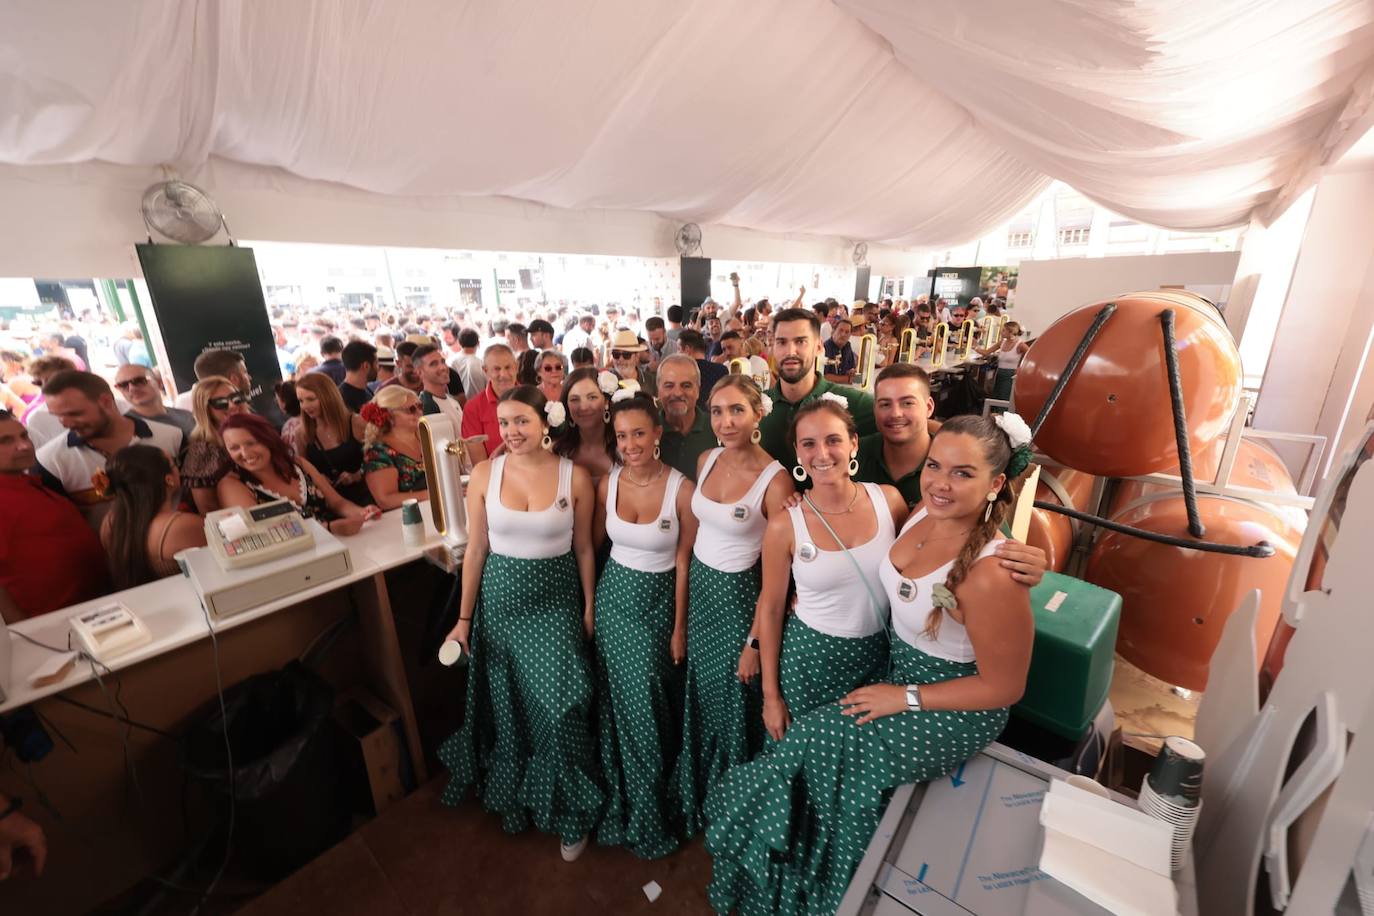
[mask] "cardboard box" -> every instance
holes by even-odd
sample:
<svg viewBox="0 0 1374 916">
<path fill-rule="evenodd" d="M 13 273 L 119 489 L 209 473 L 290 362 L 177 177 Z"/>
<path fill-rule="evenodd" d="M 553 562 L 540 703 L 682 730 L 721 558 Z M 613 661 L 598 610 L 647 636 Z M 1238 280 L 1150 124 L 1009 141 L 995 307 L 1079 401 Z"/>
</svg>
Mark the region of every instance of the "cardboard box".
<svg viewBox="0 0 1374 916">
<path fill-rule="evenodd" d="M 400 715 L 364 688 L 358 688 L 340 695 L 334 710 L 334 721 L 358 748 L 366 780 L 366 790 L 373 812 L 379 813 L 406 794 L 404 772 L 407 764 L 400 732 Z"/>
</svg>

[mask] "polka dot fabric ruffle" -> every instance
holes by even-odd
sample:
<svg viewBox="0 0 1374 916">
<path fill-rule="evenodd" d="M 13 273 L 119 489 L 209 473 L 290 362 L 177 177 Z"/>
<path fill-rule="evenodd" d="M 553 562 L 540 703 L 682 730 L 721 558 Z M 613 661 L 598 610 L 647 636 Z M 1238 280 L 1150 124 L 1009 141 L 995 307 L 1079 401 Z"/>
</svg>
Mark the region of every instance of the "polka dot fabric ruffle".
<svg viewBox="0 0 1374 916">
<path fill-rule="evenodd" d="M 688 621 L 688 654 L 685 690 L 683 742 L 674 781 L 686 837 L 694 835 L 702 829 L 701 807 L 708 791 L 728 768 L 753 757 L 763 747 L 762 698 L 757 679 L 747 686 L 736 678 L 740 657 L 751 627 L 761 581 L 759 566 L 736 573 L 725 573 L 707 566 L 694 557 L 691 564 Z"/>
<path fill-rule="evenodd" d="M 607 789 L 607 803 L 596 836 L 601 845 L 623 845 L 642 858 L 651 859 L 668 855 L 678 847 L 677 811 L 669 804 L 668 775 L 681 745 L 682 673 L 671 661 L 670 644 L 674 621 L 676 571 L 653 573 L 630 569 L 610 559 L 598 583 L 596 600 L 597 696 L 601 773 Z"/>
<path fill-rule="evenodd" d="M 706 806 L 707 848 L 715 856 L 709 898 L 717 912 L 805 914 L 834 913 L 872 836 L 891 790 L 899 784 L 937 779 L 988 745 L 1000 732 L 1007 719 L 1007 708 L 974 712 L 902 712 L 860 727 L 836 705 L 825 705 L 794 720 L 783 740 L 755 760 L 732 768 L 709 795 Z M 889 671 L 883 681 L 897 684 L 932 683 L 975 674 L 975 665 L 930 657 L 893 636 Z"/>
<path fill-rule="evenodd" d="M 473 786 L 487 809 L 501 816 L 503 829 L 514 834 L 534 826 L 567 842 L 577 841 L 596 825 L 604 797 L 598 783 L 591 720 L 594 683 L 582 626 L 582 603 L 576 566 L 572 553 L 545 559 L 520 559 L 493 553 L 486 558 L 472 634 L 473 655 L 470 666 L 463 727 L 440 746 L 438 755 L 452 776 L 443 796 L 444 804 L 457 805 Z"/>
<path fill-rule="evenodd" d="M 889 638 L 884 630 L 866 637 L 846 638 L 822 633 L 795 616 L 788 616 L 785 624 L 780 662 L 780 686 L 790 715 L 795 719 L 822 705 L 835 702 L 858 687 L 878 681 L 887 671 Z"/>
</svg>

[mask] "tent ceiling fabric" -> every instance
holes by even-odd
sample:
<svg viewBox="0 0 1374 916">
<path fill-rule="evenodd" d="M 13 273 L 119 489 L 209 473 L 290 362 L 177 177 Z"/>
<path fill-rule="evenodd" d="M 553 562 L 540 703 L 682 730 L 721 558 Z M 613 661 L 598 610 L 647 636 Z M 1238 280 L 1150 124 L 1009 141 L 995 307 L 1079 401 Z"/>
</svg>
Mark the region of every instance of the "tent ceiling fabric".
<svg viewBox="0 0 1374 916">
<path fill-rule="evenodd" d="M 649 210 L 675 219 L 923 246 L 969 241 L 1013 216 L 1057 177 L 1117 212 L 1176 229 L 1204 229 L 1243 223 L 1301 171 L 1374 58 L 1374 0 L 905 0 L 601 0 L 470 2 L 447 0 L 293 0 L 289 3 L 11 0 L 0 33 L 0 162 L 21 165 L 100 161 L 195 168 L 214 156 L 399 197 L 510 196 L 560 207 Z"/>
</svg>

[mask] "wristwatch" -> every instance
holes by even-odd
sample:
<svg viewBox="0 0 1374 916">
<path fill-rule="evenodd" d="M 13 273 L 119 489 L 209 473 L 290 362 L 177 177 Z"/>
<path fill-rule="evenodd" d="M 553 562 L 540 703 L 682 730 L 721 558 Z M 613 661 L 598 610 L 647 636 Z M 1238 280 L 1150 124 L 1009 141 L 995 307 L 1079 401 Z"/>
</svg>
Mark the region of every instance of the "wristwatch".
<svg viewBox="0 0 1374 916">
<path fill-rule="evenodd" d="M 760 644 L 756 635 L 750 634 L 746 641 L 746 648 L 750 648 L 756 650 L 760 649 Z"/>
<path fill-rule="evenodd" d="M 906 693 L 908 711 L 917 712 L 922 711 L 922 706 L 919 693 L 919 685 L 909 685 L 905 687 Z"/>
</svg>

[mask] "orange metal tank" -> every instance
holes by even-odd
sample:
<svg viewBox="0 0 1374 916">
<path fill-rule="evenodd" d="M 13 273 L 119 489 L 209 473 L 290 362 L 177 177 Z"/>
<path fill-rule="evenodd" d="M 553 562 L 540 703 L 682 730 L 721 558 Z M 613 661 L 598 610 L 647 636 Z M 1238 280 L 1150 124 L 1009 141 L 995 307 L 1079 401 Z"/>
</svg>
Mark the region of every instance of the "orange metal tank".
<svg viewBox="0 0 1374 916">
<path fill-rule="evenodd" d="M 1117 649 L 1132 664 L 1169 683 L 1192 689 L 1205 689 L 1210 660 L 1225 622 L 1245 594 L 1255 587 L 1262 590 L 1262 603 L 1256 629 L 1258 653 L 1261 658 L 1280 615 L 1282 596 L 1304 531 L 1289 515 L 1270 506 L 1231 497 L 1198 495 L 1198 507 L 1208 541 L 1248 546 L 1264 539 L 1275 547 L 1275 555 L 1262 559 L 1223 555 L 1162 544 L 1104 530 L 1090 554 L 1085 579 L 1122 595 L 1123 609 Z M 1111 520 L 1154 532 L 1188 538 L 1186 510 L 1181 491 L 1148 494 L 1114 514 Z"/>
<path fill-rule="evenodd" d="M 1037 508 L 1032 510 L 1026 541 L 1030 545 L 1040 547 L 1046 553 L 1049 570 L 1062 572 L 1067 564 L 1078 523 L 1066 516 L 1047 510 Z M 1036 493 L 1036 500 L 1049 502 L 1088 512 L 1095 477 L 1070 468 L 1044 468 L 1041 473 Z M 1068 497 L 1067 503 L 1056 491 L 1050 480 L 1056 480 Z"/>
<path fill-rule="evenodd" d="M 1286 495 L 1296 495 L 1297 489 L 1286 466 L 1280 457 L 1260 440 L 1243 438 L 1240 443 L 1228 482 L 1230 485 Z M 1165 484 L 1154 484 L 1131 480 L 1119 481 L 1109 503 L 1108 514 L 1112 515 L 1145 495 L 1164 492 L 1181 492 L 1179 487 Z M 1194 457 L 1194 476 L 1197 481 L 1210 481 L 1215 478 L 1225 443 L 1225 438 L 1215 440 Z M 1284 514 L 1291 516 L 1295 525 L 1301 528 L 1305 525 L 1306 514 L 1299 508 L 1283 509 Z M 1161 473 L 1177 475 L 1179 471 L 1176 464 L 1164 469 Z"/>
<path fill-rule="evenodd" d="M 1235 343 L 1214 307 L 1197 295 L 1180 291 L 1135 292 L 1112 300 L 1117 310 L 1102 328 L 1035 440 L 1037 447 L 1058 462 L 1098 476 L 1129 477 L 1162 471 L 1178 463 L 1159 314 L 1172 307 L 1184 403 L 1192 451 L 1199 452 L 1224 431 L 1237 405 L 1241 387 L 1241 364 Z M 1066 314 L 1036 339 L 1017 372 L 1013 396 L 1017 412 L 1031 422 L 1038 413 L 1103 303 L 1095 303 Z"/>
</svg>

